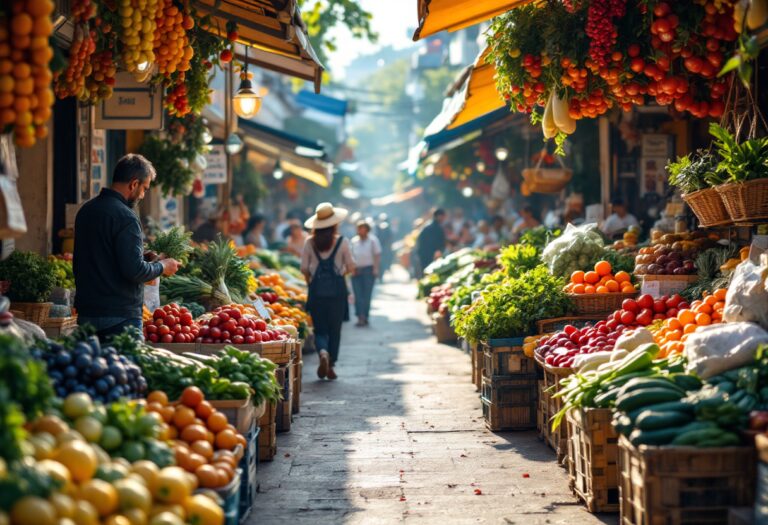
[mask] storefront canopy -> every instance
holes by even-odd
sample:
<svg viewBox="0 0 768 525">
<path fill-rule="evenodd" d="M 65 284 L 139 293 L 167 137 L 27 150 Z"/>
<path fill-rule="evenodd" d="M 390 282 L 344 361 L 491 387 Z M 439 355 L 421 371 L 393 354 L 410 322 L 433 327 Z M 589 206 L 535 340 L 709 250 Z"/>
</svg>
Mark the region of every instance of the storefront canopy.
<svg viewBox="0 0 768 525">
<path fill-rule="evenodd" d="M 302 90 L 297 93 L 295 98 L 297 103 L 301 106 L 334 116 L 339 117 L 343 117 L 347 114 L 348 104 L 346 100 L 336 98 L 311 92 L 307 90 Z"/>
<path fill-rule="evenodd" d="M 418 0 L 418 12 L 419 26 L 412 37 L 414 41 L 434 34 L 444 30 L 455 31 L 477 24 L 517 7 L 528 4 L 535 0 Z"/>
<path fill-rule="evenodd" d="M 244 140 L 246 144 L 274 165 L 278 163 L 283 171 L 287 172 L 310 181 L 322 187 L 328 187 L 332 180 L 333 165 L 325 160 L 326 154 L 322 143 L 308 139 L 246 120 L 240 120 L 239 124 L 244 134 Z"/>
<path fill-rule="evenodd" d="M 454 129 L 476 119 L 506 106 L 505 100 L 499 95 L 495 85 L 495 67 L 491 64 L 485 63 L 490 49 L 486 48 L 477 58 L 474 64 L 465 69 L 458 79 L 449 90 L 443 104 L 443 109 L 440 114 L 435 117 L 425 131 L 425 135 L 432 135 L 448 129 Z"/>
<path fill-rule="evenodd" d="M 319 93 L 323 68 L 308 39 L 306 27 L 303 22 L 295 0 L 286 0 L 282 2 L 267 0 L 194 0 L 195 7 L 204 15 L 211 15 L 212 25 L 209 30 L 223 37 L 227 36 L 227 22 L 237 23 L 239 37 L 237 42 L 249 46 L 247 62 L 255 66 L 313 82 L 315 91 Z M 245 62 L 245 54 L 237 49 L 237 59 Z"/>
</svg>

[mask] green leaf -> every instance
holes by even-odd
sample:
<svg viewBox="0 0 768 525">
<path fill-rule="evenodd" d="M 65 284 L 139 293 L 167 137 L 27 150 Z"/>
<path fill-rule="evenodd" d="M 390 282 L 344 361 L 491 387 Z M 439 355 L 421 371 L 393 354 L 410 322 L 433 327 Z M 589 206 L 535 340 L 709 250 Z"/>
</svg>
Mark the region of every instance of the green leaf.
<svg viewBox="0 0 768 525">
<path fill-rule="evenodd" d="M 736 54 L 729 59 L 718 74 L 718 77 L 721 77 L 734 70 L 740 67 L 742 63 L 742 58 L 740 54 Z"/>
</svg>

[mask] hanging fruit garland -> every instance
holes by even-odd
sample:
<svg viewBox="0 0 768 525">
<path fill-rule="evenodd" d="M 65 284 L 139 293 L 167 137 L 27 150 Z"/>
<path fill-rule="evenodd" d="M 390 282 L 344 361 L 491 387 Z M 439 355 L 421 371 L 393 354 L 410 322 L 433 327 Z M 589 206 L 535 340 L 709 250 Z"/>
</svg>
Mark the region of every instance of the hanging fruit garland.
<svg viewBox="0 0 768 525">
<path fill-rule="evenodd" d="M 12 0 L 3 2 L 0 8 L 0 131 L 13 131 L 15 143 L 21 147 L 29 147 L 35 144 L 36 139 L 47 137 L 48 130 L 46 124 L 50 117 L 54 96 L 51 87 L 53 75 L 49 66 L 54 54 L 49 42 L 54 27 L 50 17 L 55 7 L 51 0 Z"/>
</svg>

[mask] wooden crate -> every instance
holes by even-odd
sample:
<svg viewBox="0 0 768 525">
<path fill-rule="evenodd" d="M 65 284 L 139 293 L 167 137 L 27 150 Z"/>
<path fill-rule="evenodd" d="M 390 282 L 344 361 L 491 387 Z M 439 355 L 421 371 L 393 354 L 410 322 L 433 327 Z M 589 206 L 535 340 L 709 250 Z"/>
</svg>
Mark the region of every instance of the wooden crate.
<svg viewBox="0 0 768 525">
<path fill-rule="evenodd" d="M 487 378 L 482 378 L 481 399 L 484 419 L 487 426 L 491 431 L 536 429 L 536 405 L 538 401 L 537 384 L 537 378 L 535 374 L 528 374 L 515 376 Z"/>
<path fill-rule="evenodd" d="M 482 376 L 489 378 L 496 376 L 505 376 L 513 374 L 529 374 L 535 372 L 535 363 L 532 358 L 527 357 L 524 353 L 522 346 L 523 342 L 523 338 L 516 338 L 512 339 L 504 339 L 492 340 L 481 343 L 483 356 L 483 367 Z"/>
<path fill-rule="evenodd" d="M 276 444 L 276 435 L 277 431 L 276 424 L 276 404 L 268 404 L 265 412 L 260 419 L 258 424 L 260 428 L 258 439 L 258 445 L 259 461 L 272 461 L 277 453 Z"/>
<path fill-rule="evenodd" d="M 290 362 L 288 365 L 279 367 L 274 371 L 278 382 L 282 387 L 283 399 L 278 402 L 276 408 L 276 423 L 278 432 L 290 432 L 292 421 L 292 404 L 293 376 Z"/>
<path fill-rule="evenodd" d="M 484 360 L 484 355 L 481 346 L 477 343 L 473 343 L 471 347 L 471 355 L 473 371 L 473 382 L 477 391 L 480 391 L 482 383 Z"/>
<path fill-rule="evenodd" d="M 565 368 L 556 368 L 543 364 L 541 366 L 543 373 L 543 390 L 544 402 L 539 404 L 539 409 L 544 411 L 543 417 L 548 423 L 542 426 L 542 432 L 545 443 L 556 452 L 558 461 L 561 465 L 566 466 L 566 459 L 568 455 L 568 427 L 563 419 L 563 422 L 556 430 L 552 431 L 552 420 L 557 413 L 559 413 L 563 406 L 563 400 L 559 397 L 555 397 L 555 394 L 560 391 L 560 380 L 572 374 L 573 370 Z"/>
<path fill-rule="evenodd" d="M 279 365 L 284 365 L 288 364 L 291 358 L 293 346 L 293 341 L 273 341 L 264 343 L 252 344 L 230 345 L 222 343 L 209 344 L 197 343 L 178 343 L 164 344 L 156 343 L 154 346 L 166 349 L 175 353 L 192 352 L 204 355 L 210 355 L 214 354 L 228 346 L 233 346 L 240 350 L 257 353 L 261 356 L 270 360 Z"/>
<path fill-rule="evenodd" d="M 547 414 L 547 402 L 543 378 L 542 380 L 537 380 L 537 390 L 538 394 L 537 409 L 537 423 L 536 428 L 539 438 L 546 442 L 545 427 L 548 421 Z"/>
<path fill-rule="evenodd" d="M 250 397 L 243 400 L 208 400 L 212 407 L 225 414 L 229 423 L 236 427 L 237 431 L 245 435 L 249 432 L 254 421 L 255 408 Z"/>
<path fill-rule="evenodd" d="M 622 435 L 619 439 L 619 459 L 621 511 L 621 525 L 727 525 L 729 508 L 754 504 L 755 492 L 756 451 L 754 447 L 727 447 L 715 448 L 634 446 Z"/>
<path fill-rule="evenodd" d="M 611 424 L 613 412 L 609 409 L 588 409 L 586 410 L 571 410 L 562 424 L 568 428 L 568 459 L 569 483 L 573 491 L 585 504 L 590 512 L 596 513 L 619 512 L 618 437 Z"/>
<path fill-rule="evenodd" d="M 301 354 L 299 354 L 294 358 L 293 365 L 293 386 L 291 402 L 293 413 L 298 414 L 301 407 L 301 392 L 302 386 L 301 379 L 304 372 L 304 362 L 301 358 Z"/>
</svg>

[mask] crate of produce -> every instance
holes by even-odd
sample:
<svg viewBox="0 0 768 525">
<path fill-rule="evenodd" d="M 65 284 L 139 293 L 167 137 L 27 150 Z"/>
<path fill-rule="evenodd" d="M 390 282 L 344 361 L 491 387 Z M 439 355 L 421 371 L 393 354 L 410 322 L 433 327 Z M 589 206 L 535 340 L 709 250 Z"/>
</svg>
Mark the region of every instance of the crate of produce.
<svg viewBox="0 0 768 525">
<path fill-rule="evenodd" d="M 493 431 L 535 429 L 537 412 L 536 407 L 538 398 L 536 374 L 522 374 L 517 376 L 507 377 L 484 377 L 482 381 L 481 398 L 484 419 L 488 428 Z"/>
<path fill-rule="evenodd" d="M 547 319 L 537 321 L 537 329 L 539 335 L 555 333 L 562 330 L 565 326 L 570 325 L 579 328 L 604 320 L 605 316 L 584 315 L 586 316 L 576 316 Z"/>
<path fill-rule="evenodd" d="M 546 442 L 546 438 L 544 426 L 548 424 L 547 411 L 547 402 L 544 390 L 545 390 L 543 379 L 537 379 L 537 391 L 538 395 L 537 406 L 537 415 L 536 428 L 538 436 L 540 439 Z"/>
<path fill-rule="evenodd" d="M 11 302 L 10 309 L 14 316 L 41 326 L 49 317 L 49 313 L 53 303 L 49 302 L 36 303 L 18 302 Z"/>
<path fill-rule="evenodd" d="M 240 507 L 240 491 L 241 487 L 242 471 L 238 468 L 231 482 L 225 486 L 214 490 L 222 502 L 221 505 L 224 512 L 224 525 L 239 525 Z"/>
<path fill-rule="evenodd" d="M 457 339 L 456 333 L 451 325 L 447 316 L 436 313 L 432 315 L 433 330 L 438 343 L 445 344 L 452 344 L 456 343 Z"/>
<path fill-rule="evenodd" d="M 757 472 L 756 495 L 754 507 L 754 516 L 755 522 L 759 525 L 763 525 L 768 523 L 768 435 L 760 433 L 756 435 L 754 439 L 759 459 L 757 467 Z"/>
<path fill-rule="evenodd" d="M 265 412 L 259 420 L 258 451 L 258 457 L 259 461 L 272 461 L 276 454 L 276 435 L 277 431 L 276 426 L 276 403 L 268 403 Z"/>
<path fill-rule="evenodd" d="M 70 316 L 68 317 L 49 317 L 40 325 L 47 337 L 52 338 L 70 334 L 77 326 L 77 316 Z"/>
<path fill-rule="evenodd" d="M 180 353 L 180 351 L 192 351 L 199 354 L 208 355 L 214 354 L 228 346 L 234 346 L 240 350 L 254 353 L 258 353 L 261 357 L 268 359 L 279 365 L 285 365 L 289 363 L 291 358 L 293 345 L 293 341 L 271 341 L 266 343 L 232 345 L 223 343 L 196 343 L 188 345 L 178 344 L 166 345 L 170 351 Z M 192 346 L 193 350 L 183 349 L 188 346 Z"/>
<path fill-rule="evenodd" d="M 227 419 L 240 433 L 245 434 L 250 430 L 256 416 L 256 408 L 253 404 L 251 397 L 241 400 L 211 400 L 209 401 L 212 406 L 226 415 Z"/>
<path fill-rule="evenodd" d="M 619 512 L 618 436 L 611 423 L 613 412 L 609 409 L 588 409 L 586 410 L 570 410 L 562 424 L 568 428 L 568 457 L 569 483 L 575 495 L 584 502 L 589 512 L 598 513 Z"/>
<path fill-rule="evenodd" d="M 629 293 L 599 293 L 567 294 L 572 301 L 574 306 L 574 312 L 580 316 L 593 315 L 607 315 L 620 308 L 624 300 L 637 297 L 637 292 Z"/>
<path fill-rule="evenodd" d="M 290 364 L 286 366 L 280 366 L 275 370 L 275 374 L 277 381 L 282 387 L 282 391 L 283 399 L 277 402 L 276 409 L 276 423 L 278 432 L 289 432 L 291 428 L 292 418 L 292 383 L 293 377 Z"/>
<path fill-rule="evenodd" d="M 293 389 L 291 393 L 292 398 L 291 399 L 292 410 L 294 414 L 298 414 L 301 407 L 302 374 L 304 373 L 304 360 L 301 359 L 301 354 L 298 354 L 293 361 Z"/>
<path fill-rule="evenodd" d="M 574 371 L 569 368 L 557 368 L 544 364 L 542 365 L 543 375 L 543 389 L 544 403 L 539 403 L 540 409 L 544 410 L 543 418 L 547 421 L 547 425 L 543 425 L 542 431 L 544 440 L 550 448 L 556 452 L 559 463 L 563 463 L 568 455 L 568 426 L 562 423 L 556 430 L 552 430 L 552 418 L 563 408 L 563 400 L 559 397 L 555 397 L 555 394 L 560 391 L 560 380 L 571 375 Z"/>
<path fill-rule="evenodd" d="M 672 295 L 681 292 L 698 279 L 698 275 L 641 275 L 642 281 L 641 292 L 649 294 L 656 298 L 666 295 Z"/>
<path fill-rule="evenodd" d="M 524 338 L 510 338 L 508 339 L 494 339 L 481 343 L 483 356 L 482 376 L 489 378 L 499 375 L 504 376 L 512 374 L 529 374 L 535 372 L 535 364 L 532 358 L 527 357 L 524 353 L 523 348 Z"/>
<path fill-rule="evenodd" d="M 239 519 L 241 523 L 250 515 L 258 490 L 259 486 L 257 478 L 258 464 L 258 437 L 260 432 L 260 428 L 254 424 L 249 433 L 245 435 L 247 442 L 247 447 L 239 465 L 242 474 L 240 486 Z"/>
<path fill-rule="evenodd" d="M 622 435 L 619 439 L 619 477 L 621 505 L 621 525 L 710 525 L 727 523 L 729 508 L 754 504 L 756 452 L 754 447 L 721 447 L 715 448 L 634 446 Z"/>
</svg>

